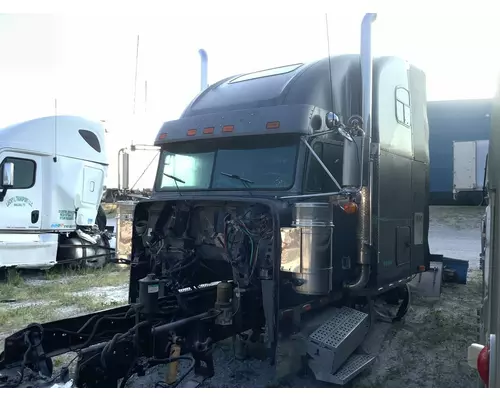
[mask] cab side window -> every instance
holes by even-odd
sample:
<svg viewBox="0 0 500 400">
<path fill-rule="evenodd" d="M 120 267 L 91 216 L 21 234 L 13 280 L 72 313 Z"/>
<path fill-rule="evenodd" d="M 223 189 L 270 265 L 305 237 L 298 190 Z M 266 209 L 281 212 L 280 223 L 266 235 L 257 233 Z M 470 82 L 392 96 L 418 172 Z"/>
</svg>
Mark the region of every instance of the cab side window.
<svg viewBox="0 0 500 400">
<path fill-rule="evenodd" d="M 324 143 L 323 156 L 322 160 L 328 168 L 330 172 L 334 177 L 341 186 L 342 184 L 342 170 L 343 150 L 343 146 L 335 144 L 329 143 Z M 323 190 L 326 192 L 335 192 L 339 190 L 337 186 L 327 174 L 324 170 L 322 170 L 324 182 L 324 186 Z"/>
<path fill-rule="evenodd" d="M 313 149 L 340 185 L 342 184 L 342 167 L 343 147 L 339 144 L 324 142 L 317 142 L 313 145 Z M 320 164 L 311 153 L 309 156 L 309 165 L 306 183 L 306 192 L 337 192 L 339 189 L 324 170 Z"/>
<path fill-rule="evenodd" d="M 36 172 L 36 165 L 35 161 L 29 159 L 9 157 L 7 157 L 2 161 L 1 166 L 2 166 L 1 170 L 3 170 L 3 165 L 7 162 L 12 162 L 14 165 L 14 185 L 12 189 L 28 189 L 34 186 L 35 182 Z M 0 178 L 0 188 L 2 188 L 2 181 Z"/>
<path fill-rule="evenodd" d="M 313 155 L 309 153 L 309 163 L 306 184 L 306 192 L 321 192 L 322 186 L 322 178 L 324 171 L 322 167 L 317 160 Z M 323 142 L 315 142 L 312 147 L 316 154 L 323 160 Z"/>
<path fill-rule="evenodd" d="M 402 87 L 398 87 L 396 90 L 396 116 L 397 122 L 407 127 L 411 127 L 411 114 L 410 99 L 410 95 L 408 90 Z"/>
</svg>

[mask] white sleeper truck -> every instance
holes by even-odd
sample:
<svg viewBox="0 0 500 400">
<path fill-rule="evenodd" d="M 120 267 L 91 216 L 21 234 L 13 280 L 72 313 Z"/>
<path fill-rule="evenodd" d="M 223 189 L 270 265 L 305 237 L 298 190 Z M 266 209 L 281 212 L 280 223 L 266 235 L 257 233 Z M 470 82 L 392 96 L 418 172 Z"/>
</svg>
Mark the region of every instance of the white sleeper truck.
<svg viewBox="0 0 500 400">
<path fill-rule="evenodd" d="M 11 267 L 22 268 L 49 268 L 58 263 L 66 263 L 89 267 L 101 267 L 108 261 L 110 254 L 109 239 L 105 231 L 106 217 L 100 205 L 108 163 L 105 145 L 105 129 L 102 123 L 75 116 L 51 116 L 23 122 L 0 130 L 0 270 Z"/>
</svg>

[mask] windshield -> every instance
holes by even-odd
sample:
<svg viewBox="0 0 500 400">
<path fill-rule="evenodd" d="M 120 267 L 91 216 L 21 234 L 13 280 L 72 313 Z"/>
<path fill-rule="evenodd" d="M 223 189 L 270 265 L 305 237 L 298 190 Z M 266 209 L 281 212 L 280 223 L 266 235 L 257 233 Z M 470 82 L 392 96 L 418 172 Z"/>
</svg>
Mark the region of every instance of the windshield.
<svg viewBox="0 0 500 400">
<path fill-rule="evenodd" d="M 272 135 L 258 138 L 253 137 L 224 139 L 193 141 L 168 145 L 168 150 L 162 151 L 156 184 L 156 190 L 160 191 L 193 190 L 228 190 L 270 189 L 287 190 L 293 185 L 298 147 L 298 138 L 287 136 Z"/>
</svg>

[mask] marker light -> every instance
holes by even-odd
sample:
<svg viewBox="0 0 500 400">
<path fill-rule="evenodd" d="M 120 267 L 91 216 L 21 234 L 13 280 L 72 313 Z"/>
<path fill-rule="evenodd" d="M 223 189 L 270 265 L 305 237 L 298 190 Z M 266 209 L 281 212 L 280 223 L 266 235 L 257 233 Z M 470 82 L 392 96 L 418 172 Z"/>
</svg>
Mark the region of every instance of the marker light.
<svg viewBox="0 0 500 400">
<path fill-rule="evenodd" d="M 197 133 L 196 129 L 191 129 L 187 131 L 187 136 L 192 136 L 196 135 L 196 131 Z"/>
<path fill-rule="evenodd" d="M 204 128 L 203 133 L 204 134 L 213 134 L 214 132 L 214 127 L 206 127 L 208 128 Z"/>
<path fill-rule="evenodd" d="M 159 139 L 165 139 L 167 137 L 167 133 L 162 133 L 159 135 Z"/>
<path fill-rule="evenodd" d="M 266 125 L 266 129 L 276 129 L 280 127 L 280 122 L 278 121 L 271 121 L 273 122 L 268 122 Z"/>
<path fill-rule="evenodd" d="M 349 214 L 353 214 L 357 212 L 358 208 L 357 204 L 354 202 L 349 202 L 345 204 L 344 204 L 343 208 L 345 213 Z"/>
<path fill-rule="evenodd" d="M 233 132 L 234 128 L 234 125 L 225 125 L 224 127 L 223 125 L 222 132 L 226 133 L 230 133 Z"/>
<path fill-rule="evenodd" d="M 486 345 L 480 352 L 477 359 L 477 368 L 481 379 L 487 388 L 489 385 L 489 362 L 490 354 L 489 349 Z"/>
</svg>

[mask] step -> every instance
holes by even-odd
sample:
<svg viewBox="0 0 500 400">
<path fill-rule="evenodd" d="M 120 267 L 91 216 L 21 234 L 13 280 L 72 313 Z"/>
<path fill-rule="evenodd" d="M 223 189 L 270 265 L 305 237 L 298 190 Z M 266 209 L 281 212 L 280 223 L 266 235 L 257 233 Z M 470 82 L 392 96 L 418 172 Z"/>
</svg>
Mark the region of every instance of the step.
<svg viewBox="0 0 500 400">
<path fill-rule="evenodd" d="M 330 374 L 329 382 L 338 385 L 343 386 L 354 378 L 363 371 L 369 367 L 373 364 L 375 360 L 374 356 L 359 354 L 352 354 L 348 359 L 334 375 Z"/>
<path fill-rule="evenodd" d="M 334 314 L 310 335 L 307 342 L 307 353 L 309 357 L 309 366 L 317 380 L 338 384 L 346 384 L 336 382 L 347 382 L 373 362 L 374 358 L 369 356 L 353 354 L 364 341 L 370 327 L 369 314 L 347 307 L 343 307 L 335 310 Z"/>
</svg>

